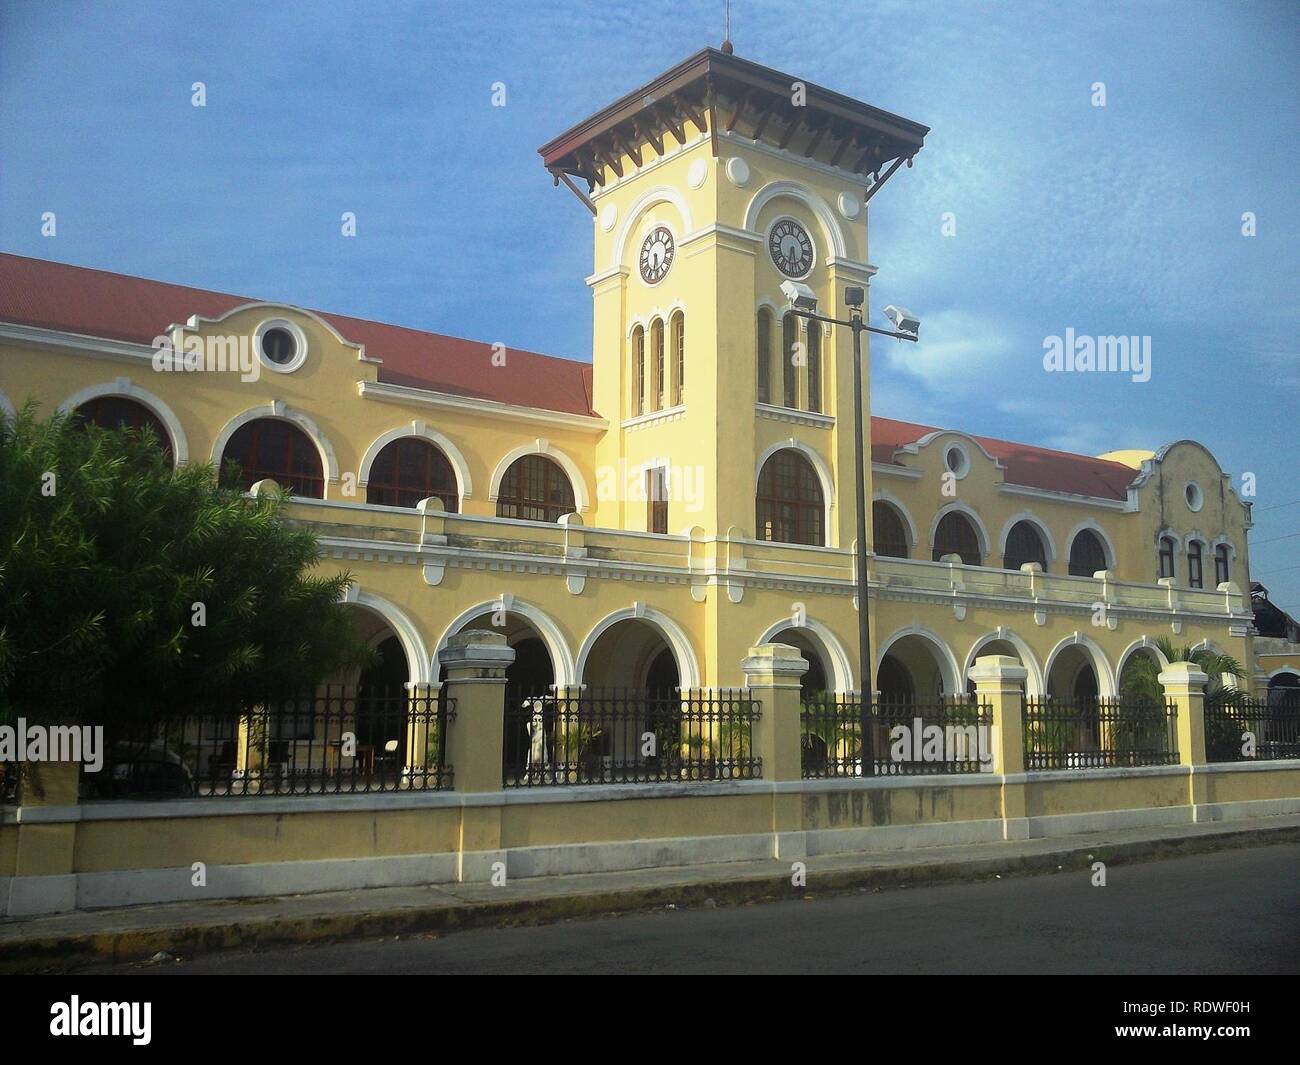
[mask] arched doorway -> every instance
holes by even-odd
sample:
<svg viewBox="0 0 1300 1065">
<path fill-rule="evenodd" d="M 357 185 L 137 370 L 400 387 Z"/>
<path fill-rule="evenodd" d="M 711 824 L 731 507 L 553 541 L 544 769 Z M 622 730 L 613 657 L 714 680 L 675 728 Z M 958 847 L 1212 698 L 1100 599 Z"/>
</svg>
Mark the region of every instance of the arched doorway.
<svg viewBox="0 0 1300 1065">
<path fill-rule="evenodd" d="M 1099 702 L 1100 686 L 1095 664 L 1089 651 L 1080 644 L 1072 644 L 1061 649 L 1050 665 L 1046 681 L 1049 700 L 1073 709 L 1053 713 L 1048 725 L 1037 727 L 1042 736 L 1039 745 L 1051 749 L 1058 761 L 1063 758 L 1065 767 L 1098 764 L 1092 757 L 1102 747 L 1101 709 Z M 1047 763 L 1052 767 L 1061 767 L 1053 763 Z"/>
<path fill-rule="evenodd" d="M 553 734 L 556 712 L 553 688 L 557 681 L 555 664 L 543 637 L 525 616 L 513 612 L 488 611 L 466 620 L 457 631 L 478 629 L 502 633 L 516 656 L 507 667 L 504 694 L 505 717 L 503 737 L 503 769 L 506 780 L 525 772 L 533 745 L 534 711 L 541 715 L 539 726 L 544 728 L 548 738 Z M 446 668 L 439 666 L 439 682 L 446 681 Z"/>
<path fill-rule="evenodd" d="M 922 703 L 956 693 L 952 690 L 960 684 L 957 667 L 943 660 L 941 648 L 929 637 L 916 633 L 906 633 L 888 644 L 877 668 L 875 685 L 882 703 Z"/>
<path fill-rule="evenodd" d="M 1270 705 L 1285 705 L 1300 708 L 1300 674 L 1289 672 L 1281 672 L 1270 678 L 1268 686 L 1268 701 Z"/>
<path fill-rule="evenodd" d="M 1020 649 L 1010 640 L 999 637 L 982 642 L 972 653 L 967 671 L 966 692 L 973 696 L 977 690 L 975 682 L 968 674 L 980 657 L 988 656 L 1006 656 L 1014 659 L 1028 671 L 1031 667 L 1025 661 Z M 1022 698 L 1026 696 L 1028 689 L 1028 676 L 1019 682 Z"/>
<path fill-rule="evenodd" d="M 808 663 L 808 668 L 800 679 L 801 701 L 805 703 L 834 690 L 831 678 L 832 672 L 823 650 L 818 641 L 813 638 L 805 631 L 795 627 L 789 627 L 775 634 L 767 642 L 785 644 L 796 647 Z"/>
</svg>

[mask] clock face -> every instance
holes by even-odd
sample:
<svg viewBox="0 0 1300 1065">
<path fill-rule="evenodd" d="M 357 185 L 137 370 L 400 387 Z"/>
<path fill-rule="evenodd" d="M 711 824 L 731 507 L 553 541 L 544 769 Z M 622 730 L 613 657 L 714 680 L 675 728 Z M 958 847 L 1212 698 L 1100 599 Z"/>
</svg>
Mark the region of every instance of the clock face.
<svg viewBox="0 0 1300 1065">
<path fill-rule="evenodd" d="M 642 279 L 648 284 L 656 284 L 664 278 L 671 267 L 675 252 L 675 246 L 671 232 L 665 226 L 658 226 L 647 235 L 641 247 L 639 258 L 639 266 Z"/>
<path fill-rule="evenodd" d="M 813 264 L 813 248 L 811 240 L 806 231 L 798 222 L 790 219 L 781 219 L 773 227 L 769 236 L 769 249 L 773 262 L 782 273 L 793 279 L 800 279 L 810 274 Z"/>
</svg>

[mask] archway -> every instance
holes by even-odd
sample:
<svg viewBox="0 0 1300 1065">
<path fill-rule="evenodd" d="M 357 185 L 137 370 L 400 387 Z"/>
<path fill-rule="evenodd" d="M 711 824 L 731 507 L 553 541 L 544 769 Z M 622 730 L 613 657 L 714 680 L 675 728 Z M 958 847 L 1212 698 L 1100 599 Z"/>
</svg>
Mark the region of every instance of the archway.
<svg viewBox="0 0 1300 1065">
<path fill-rule="evenodd" d="M 1087 648 L 1079 644 L 1070 644 L 1060 649 L 1052 660 L 1047 677 L 1048 696 L 1067 701 L 1096 701 L 1100 693 L 1100 683 L 1094 661 Z"/>
<path fill-rule="evenodd" d="M 503 737 L 503 769 L 506 774 L 521 774 L 528 764 L 532 718 L 531 707 L 542 707 L 548 737 L 553 733 L 556 707 L 552 692 L 560 677 L 544 636 L 526 616 L 510 611 L 501 612 L 490 608 L 461 619 L 448 636 L 473 628 L 502 633 L 516 656 L 507 667 L 504 694 L 505 717 Z M 439 682 L 446 681 L 446 667 L 439 665 Z"/>
<path fill-rule="evenodd" d="M 1270 705 L 1284 705 L 1300 708 L 1300 675 L 1294 672 L 1284 671 L 1275 674 L 1270 677 L 1268 685 L 1268 701 Z"/>
<path fill-rule="evenodd" d="M 786 644 L 796 647 L 809 664 L 800 681 L 801 700 L 806 703 L 820 695 L 833 690 L 833 670 L 819 641 L 805 629 L 787 627 L 774 634 L 767 642 Z"/>
<path fill-rule="evenodd" d="M 901 631 L 883 642 L 876 668 L 875 688 L 880 694 L 881 702 L 922 703 L 948 695 L 953 695 L 963 690 L 958 665 L 949 648 L 932 632 L 913 629 Z"/>
<path fill-rule="evenodd" d="M 976 690 L 976 686 L 970 675 L 978 659 L 985 656 L 1006 656 L 1013 659 L 1026 669 L 1026 678 L 1019 683 L 1022 697 L 1036 697 L 1041 695 L 1043 685 L 1041 669 L 1029 646 L 1017 635 L 1004 629 L 999 630 L 978 640 L 972 648 L 967 657 L 964 675 L 966 679 L 966 693 L 973 694 Z"/>
</svg>

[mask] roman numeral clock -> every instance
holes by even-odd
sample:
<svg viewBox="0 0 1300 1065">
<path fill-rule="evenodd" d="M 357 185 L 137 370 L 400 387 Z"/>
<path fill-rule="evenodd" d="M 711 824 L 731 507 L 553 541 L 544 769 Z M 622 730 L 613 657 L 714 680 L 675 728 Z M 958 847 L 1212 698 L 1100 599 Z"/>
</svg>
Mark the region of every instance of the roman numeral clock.
<svg viewBox="0 0 1300 1065">
<path fill-rule="evenodd" d="M 807 276 L 812 271 L 814 256 L 812 241 L 804 227 L 794 219 L 779 219 L 772 228 L 768 241 L 771 258 L 778 269 L 788 277 L 798 280 Z"/>
<path fill-rule="evenodd" d="M 663 226 L 656 226 L 646 237 L 642 244 L 639 257 L 639 267 L 642 280 L 649 285 L 657 284 L 666 276 L 670 269 L 675 255 L 675 247 L 673 238 L 669 229 Z"/>
</svg>

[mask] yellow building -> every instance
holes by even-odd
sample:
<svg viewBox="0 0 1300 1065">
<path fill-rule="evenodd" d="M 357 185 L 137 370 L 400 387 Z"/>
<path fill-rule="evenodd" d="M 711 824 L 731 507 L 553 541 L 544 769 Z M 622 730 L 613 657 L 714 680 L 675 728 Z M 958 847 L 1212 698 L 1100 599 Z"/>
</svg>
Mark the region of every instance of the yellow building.
<svg viewBox="0 0 1300 1065">
<path fill-rule="evenodd" d="M 0 255 L 0 406 L 77 409 L 97 422 L 153 423 L 178 463 L 238 460 L 249 485 L 268 477 L 296 493 L 290 515 L 317 528 L 330 565 L 354 572 L 352 600 L 377 640 L 402 651 L 393 668 L 411 682 L 438 682 L 443 649 L 457 632 L 498 623 L 516 650 L 515 683 L 659 688 L 738 685 L 748 647 L 777 640 L 801 647 L 811 665 L 804 686 L 842 692 L 859 690 L 853 572 L 854 517 L 852 356 L 848 331 L 806 326 L 788 312 L 782 281 L 809 285 L 824 313 L 844 318 L 843 287 L 871 285 L 867 200 L 921 150 L 927 127 L 709 48 L 588 118 L 541 149 L 544 163 L 593 213 L 593 349 L 591 365 L 326 313 L 24 258 Z M 1247 540 L 1250 512 L 1211 453 L 1197 441 L 1175 441 L 1157 452 L 1080 456 L 877 417 L 871 422 L 871 627 L 878 689 L 901 696 L 964 692 L 977 654 L 1009 654 L 1027 667 L 1027 694 L 1114 695 L 1126 663 L 1160 636 L 1221 648 L 1252 667 Z"/>
<path fill-rule="evenodd" d="M 308 799 L 261 766 L 248 754 L 259 708 L 206 748 L 209 787 L 181 802 L 80 803 L 73 766 L 0 813 L 0 913 L 389 884 L 485 879 L 508 866 L 511 876 L 1009 839 L 1297 812 L 1294 736 L 1259 760 L 1232 751 L 1241 719 L 1206 725 L 1199 669 L 1164 662 L 1154 640 L 1212 647 L 1237 657 L 1254 683 L 1247 543 L 1251 514 L 1208 449 L 1193 440 L 1093 458 L 875 417 L 864 485 L 854 483 L 852 338 L 791 316 L 782 284 L 805 285 L 824 314 L 845 318 L 845 287 L 871 288 L 867 201 L 923 147 L 925 126 L 708 48 L 542 147 L 543 165 L 592 211 L 593 352 L 591 365 L 356 318 L 0 254 L 0 416 L 31 401 L 106 425 L 152 425 L 176 463 L 236 461 L 249 491 L 271 481 L 294 494 L 286 512 L 318 534 L 326 565 L 353 573 L 347 604 L 382 654 L 376 677 L 427 693 L 445 681 L 457 714 L 449 730 L 426 693 L 398 704 L 390 779 L 367 766 L 356 795 L 358 755 L 346 767 L 309 726 Z M 915 708 L 979 688 L 960 721 L 992 725 L 992 750 L 951 752 L 961 779 L 934 767 L 871 767 L 876 754 L 834 738 L 809 746 L 810 690 L 838 694 L 836 728 L 859 721 L 854 519 L 858 490 L 870 494 L 870 622 L 875 689 Z M 520 731 L 501 708 L 554 715 L 574 691 L 632 688 L 629 714 L 617 700 L 598 704 L 617 732 L 669 735 L 684 760 L 650 772 L 635 749 L 613 775 L 597 767 L 577 788 L 516 787 L 525 762 L 531 784 L 577 782 L 546 744 L 566 746 L 584 719 Z M 1143 718 L 1096 715 L 1138 655 L 1158 659 L 1169 706 L 1158 712 L 1158 743 L 1142 740 Z M 1053 728 L 1054 706 L 1069 704 L 1087 731 L 1029 750 Z M 739 720 L 745 751 L 731 764 L 700 753 Z M 436 730 L 455 782 L 423 772 Z M 1130 748 L 1087 760 L 1125 728 Z M 525 693 L 554 688 L 543 711 Z M 195 888 L 196 855 L 211 879 Z"/>
</svg>

